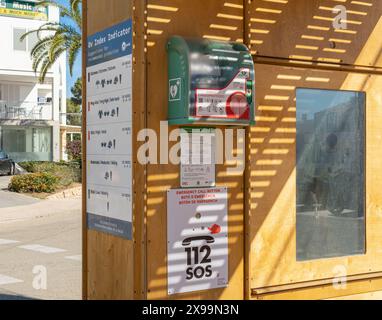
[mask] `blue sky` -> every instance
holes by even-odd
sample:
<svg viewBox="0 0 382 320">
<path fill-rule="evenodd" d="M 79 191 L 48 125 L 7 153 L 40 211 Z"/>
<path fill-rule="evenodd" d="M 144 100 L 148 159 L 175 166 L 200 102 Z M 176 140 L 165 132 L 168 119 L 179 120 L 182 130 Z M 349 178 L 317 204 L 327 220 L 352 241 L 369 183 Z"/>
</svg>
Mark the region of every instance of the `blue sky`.
<svg viewBox="0 0 382 320">
<path fill-rule="evenodd" d="M 69 69 L 69 67 L 67 67 L 67 96 L 70 97 L 71 95 L 70 89 L 73 85 L 77 78 L 81 76 L 82 68 L 81 54 L 79 54 L 76 61 L 73 71 L 73 76 L 70 76 Z M 69 4 L 69 1 L 67 0 L 58 0 L 58 2 L 62 4 L 67 5 Z M 64 17 L 63 22 L 67 23 L 71 23 L 71 21 L 67 21 L 69 20 L 65 18 Z"/>
</svg>

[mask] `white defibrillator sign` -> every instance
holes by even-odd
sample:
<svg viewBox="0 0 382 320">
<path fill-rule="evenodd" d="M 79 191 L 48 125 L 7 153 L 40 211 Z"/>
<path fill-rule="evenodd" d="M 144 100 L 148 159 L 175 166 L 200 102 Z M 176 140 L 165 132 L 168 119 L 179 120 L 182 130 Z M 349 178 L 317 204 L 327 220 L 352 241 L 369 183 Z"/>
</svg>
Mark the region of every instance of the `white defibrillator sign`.
<svg viewBox="0 0 382 320">
<path fill-rule="evenodd" d="M 168 265 L 168 295 L 226 287 L 228 283 L 228 243 L 227 188 L 201 188 L 199 189 L 183 189 L 169 190 L 167 199 Z"/>
<path fill-rule="evenodd" d="M 191 130 L 183 129 L 181 133 L 181 172 L 180 176 L 181 180 L 181 187 L 184 188 L 211 187 L 215 186 L 215 175 L 216 167 L 215 162 L 216 140 L 215 130 L 208 128 L 192 128 Z"/>
</svg>

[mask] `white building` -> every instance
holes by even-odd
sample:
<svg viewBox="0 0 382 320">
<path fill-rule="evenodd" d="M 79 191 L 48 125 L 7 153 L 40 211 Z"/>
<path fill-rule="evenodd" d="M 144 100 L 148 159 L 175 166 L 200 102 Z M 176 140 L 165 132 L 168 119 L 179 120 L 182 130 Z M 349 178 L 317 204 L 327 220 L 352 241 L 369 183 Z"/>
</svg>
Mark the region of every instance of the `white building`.
<svg viewBox="0 0 382 320">
<path fill-rule="evenodd" d="M 16 162 L 33 160 L 42 161 L 56 161 L 65 158 L 64 151 L 60 137 L 60 124 L 65 125 L 66 119 L 60 115 L 66 115 L 66 58 L 64 54 L 48 73 L 44 85 L 38 82 L 38 75 L 33 71 L 30 52 L 37 40 L 34 34 L 21 43 L 20 36 L 26 32 L 37 28 L 48 21 L 59 22 L 59 9 L 52 7 L 38 10 L 34 5 L 36 1 L 24 1 L 0 0 L 0 147 Z"/>
</svg>

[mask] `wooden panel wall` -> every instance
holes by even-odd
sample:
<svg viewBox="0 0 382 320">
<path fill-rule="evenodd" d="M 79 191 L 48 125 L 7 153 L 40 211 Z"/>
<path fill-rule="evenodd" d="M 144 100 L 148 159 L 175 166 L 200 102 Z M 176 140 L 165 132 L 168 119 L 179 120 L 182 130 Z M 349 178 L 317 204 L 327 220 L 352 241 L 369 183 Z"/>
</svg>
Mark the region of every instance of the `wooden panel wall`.
<svg viewBox="0 0 382 320">
<path fill-rule="evenodd" d="M 382 218 L 378 209 L 381 201 L 377 188 L 382 177 L 377 172 L 381 155 L 375 146 L 382 133 L 379 123 L 382 119 L 378 101 L 382 101 L 382 93 L 378 89 L 382 76 L 370 76 L 365 75 L 291 68 L 263 65 L 257 65 L 257 74 L 262 80 L 258 85 L 258 126 L 251 128 L 251 151 L 252 159 L 250 173 L 251 194 L 250 227 L 251 251 L 251 288 L 255 289 L 330 278 L 334 277 L 334 268 L 338 265 L 347 266 L 349 276 L 381 271 L 382 252 L 378 247 L 382 237 L 379 233 L 382 222 Z M 300 87 L 365 91 L 367 95 L 367 164 L 367 188 L 367 254 L 363 256 L 327 259 L 316 261 L 296 262 L 296 161 L 295 150 L 296 146 L 295 91 L 293 87 Z M 328 83 L 317 83 L 312 87 L 307 78 L 329 79 Z M 285 76 L 294 77 L 295 80 L 279 80 Z M 282 90 L 274 86 L 285 86 Z M 353 81 L 347 81 L 348 76 Z"/>
<path fill-rule="evenodd" d="M 277 1 L 251 0 L 250 7 L 251 39 L 252 51 L 258 55 L 264 56 L 310 60 L 335 63 L 353 64 L 381 17 L 382 9 L 379 0 L 356 1 L 346 0 L 342 1 L 332 0 L 299 0 Z M 340 30 L 333 27 L 334 14 L 331 9 L 338 5 L 345 6 L 348 11 L 348 25 L 346 30 Z M 364 65 L 377 65 L 375 57 L 371 55 L 362 61 Z"/>
<path fill-rule="evenodd" d="M 254 297 L 254 299 L 261 300 L 324 300 L 322 299 L 331 300 L 364 300 L 376 300 L 381 297 L 382 280 L 380 277 L 375 279 L 360 280 L 348 283 L 347 282 L 346 288 L 339 290 L 334 290 L 332 284 L 320 285 L 303 288 L 294 288 L 277 292 L 273 292 L 266 294 L 261 294 Z"/>
<path fill-rule="evenodd" d="M 251 161 L 248 169 L 250 189 L 248 197 L 250 202 L 249 223 L 250 235 L 248 241 L 250 248 L 249 276 L 251 289 L 255 292 L 262 288 L 283 290 L 282 286 L 305 283 L 307 287 L 312 281 L 334 278 L 334 267 L 340 265 L 346 267 L 349 276 L 382 271 L 382 254 L 378 244 L 382 241 L 379 231 L 382 225 L 380 210 L 381 197 L 378 191 L 382 176 L 379 172 L 381 154 L 376 146 L 380 141 L 382 130 L 380 126 L 382 94 L 379 88 L 382 76 L 335 71 L 343 69 L 359 71 L 353 64 L 363 64 L 375 67 L 381 66 L 381 43 L 377 39 L 381 26 L 382 3 L 375 1 L 366 1 L 372 5 L 363 7 L 363 23 L 349 28 L 358 32 L 353 34 L 352 43 L 342 44 L 342 48 L 347 51 L 340 57 L 341 63 L 347 62 L 350 66 L 324 64 L 320 62 L 335 58 L 334 52 L 325 51 L 326 46 L 318 45 L 332 37 L 345 41 L 349 35 L 342 36 L 334 31 L 313 30 L 306 26 L 329 28 L 328 21 L 316 19 L 324 6 L 333 7 L 333 1 L 326 0 L 316 1 L 304 1 L 294 0 L 270 4 L 260 0 L 255 0 L 250 7 L 252 50 L 259 54 L 287 58 L 307 52 L 301 59 L 318 62 L 299 61 L 293 65 L 301 67 L 288 67 L 284 60 L 274 60 L 271 65 L 256 64 L 257 93 L 257 126 L 251 128 L 251 142 L 250 147 Z M 367 255 L 302 262 L 296 262 L 296 100 L 295 89 L 304 87 L 327 89 L 365 91 L 367 95 L 367 115 L 366 208 Z M 301 49 L 301 45 L 312 46 L 312 41 L 316 41 L 318 49 Z M 333 294 L 334 287 L 330 286 L 321 294 Z M 307 41 L 307 36 L 324 38 Z M 344 4 L 355 10 L 352 3 L 344 1 Z M 372 69 L 377 74 L 382 74 L 380 69 Z M 262 33 L 258 30 L 266 30 L 270 33 Z M 266 7 L 277 11 L 266 11 Z"/>
<path fill-rule="evenodd" d="M 147 269 L 148 299 L 243 299 L 244 291 L 244 234 L 243 175 L 231 176 L 226 175 L 227 165 L 217 166 L 217 185 L 229 187 L 229 287 L 226 289 L 212 290 L 168 297 L 167 292 L 167 243 L 166 239 L 167 211 L 166 195 L 168 189 L 180 187 L 179 166 L 171 165 L 149 165 L 148 170 L 147 233 L 148 237 L 147 250 Z M 160 121 L 167 121 L 167 82 L 167 64 L 166 43 L 171 35 L 181 35 L 185 37 L 194 37 L 242 41 L 243 31 L 243 0 L 231 0 L 229 4 L 224 1 L 215 1 L 195 0 L 191 1 L 177 0 L 149 0 L 148 5 L 148 46 L 147 95 L 148 127 L 159 133 Z"/>
</svg>

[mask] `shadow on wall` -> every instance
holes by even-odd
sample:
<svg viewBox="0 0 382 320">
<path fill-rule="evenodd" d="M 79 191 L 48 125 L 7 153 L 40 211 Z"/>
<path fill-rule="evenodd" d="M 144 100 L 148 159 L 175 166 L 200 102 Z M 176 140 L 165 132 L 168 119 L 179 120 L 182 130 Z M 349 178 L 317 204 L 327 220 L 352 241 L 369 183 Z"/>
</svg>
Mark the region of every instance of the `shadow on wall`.
<svg viewBox="0 0 382 320">
<path fill-rule="evenodd" d="M 252 52 L 262 55 L 281 56 L 301 65 L 301 68 L 291 68 L 266 65 L 257 65 L 256 73 L 257 85 L 257 126 L 251 128 L 251 158 L 250 175 L 251 195 L 250 199 L 251 215 L 250 241 L 251 245 L 251 289 L 291 283 L 296 275 L 287 272 L 296 261 L 296 248 L 295 229 L 296 223 L 295 211 L 296 196 L 295 191 L 296 175 L 296 88 L 341 89 L 349 74 L 336 71 L 305 69 L 313 65 L 312 61 L 318 61 L 321 67 L 326 66 L 335 70 L 338 62 L 355 63 L 381 17 L 382 7 L 373 5 L 362 6 L 352 3 L 347 4 L 347 9 L 353 13 L 349 18 L 351 22 L 346 30 L 334 30 L 332 26 L 333 13 L 329 9 L 333 7 L 334 1 L 322 0 L 307 1 L 298 0 L 270 6 L 265 10 L 266 5 L 261 1 L 255 1 L 251 9 Z M 296 11 L 296 5 L 300 11 L 309 13 L 295 20 L 290 18 Z M 280 48 L 274 44 L 281 39 L 287 39 Z M 314 280 L 311 272 L 304 281 Z M 336 48 L 328 47 L 332 42 L 336 42 Z M 265 245 L 272 243 L 272 249 Z M 274 234 L 283 234 L 276 238 Z"/>
<path fill-rule="evenodd" d="M 291 259 L 295 262 L 295 205 L 296 133 L 296 116 L 295 91 L 297 87 L 323 88 L 342 88 L 348 74 L 334 71 L 306 69 L 317 62 L 323 67 L 337 68 L 339 62 L 354 63 L 367 43 L 381 16 L 382 8 L 378 0 L 363 2 L 370 5 L 360 5 L 356 2 L 346 4 L 350 13 L 348 30 L 334 30 L 332 25 L 334 14 L 330 9 L 338 3 L 330 0 L 256 1 L 251 2 L 246 20 L 250 22 L 250 43 L 253 54 L 261 55 L 278 56 L 299 64 L 302 68 L 289 68 L 258 64 L 256 72 L 257 125 L 250 129 L 250 163 L 248 167 L 250 192 L 247 196 L 250 209 L 250 223 L 249 238 L 251 257 L 249 275 L 252 289 L 289 283 L 288 275 L 282 274 L 288 268 L 279 268 L 280 264 L 288 265 Z M 243 41 L 243 0 L 234 0 L 227 2 L 214 1 L 148 0 L 148 11 L 148 121 L 149 127 L 159 131 L 159 121 L 167 119 L 167 111 L 164 107 L 167 103 L 167 81 L 158 81 L 158 75 L 163 78 L 167 69 L 164 47 L 169 37 L 176 34 L 219 40 Z M 149 197 L 147 202 L 149 259 L 148 264 L 148 287 L 154 299 L 167 297 L 166 240 L 157 230 L 166 230 L 166 190 L 178 187 L 179 171 L 176 166 L 149 166 L 148 168 L 148 189 Z M 244 243 L 244 196 L 243 177 L 230 177 L 222 175 L 218 179 L 219 185 L 229 187 L 230 242 L 230 275 L 233 276 L 244 268 L 243 255 L 236 255 L 235 251 L 242 247 L 237 244 Z M 307 12 L 296 17 L 295 12 Z M 154 251 L 156 259 L 149 258 Z M 193 295 L 184 295 L 187 299 Z M 218 171 L 225 171 L 221 166 Z M 276 238 L 275 234 L 283 234 Z M 198 22 L 195 26 L 195 16 Z"/>
</svg>

